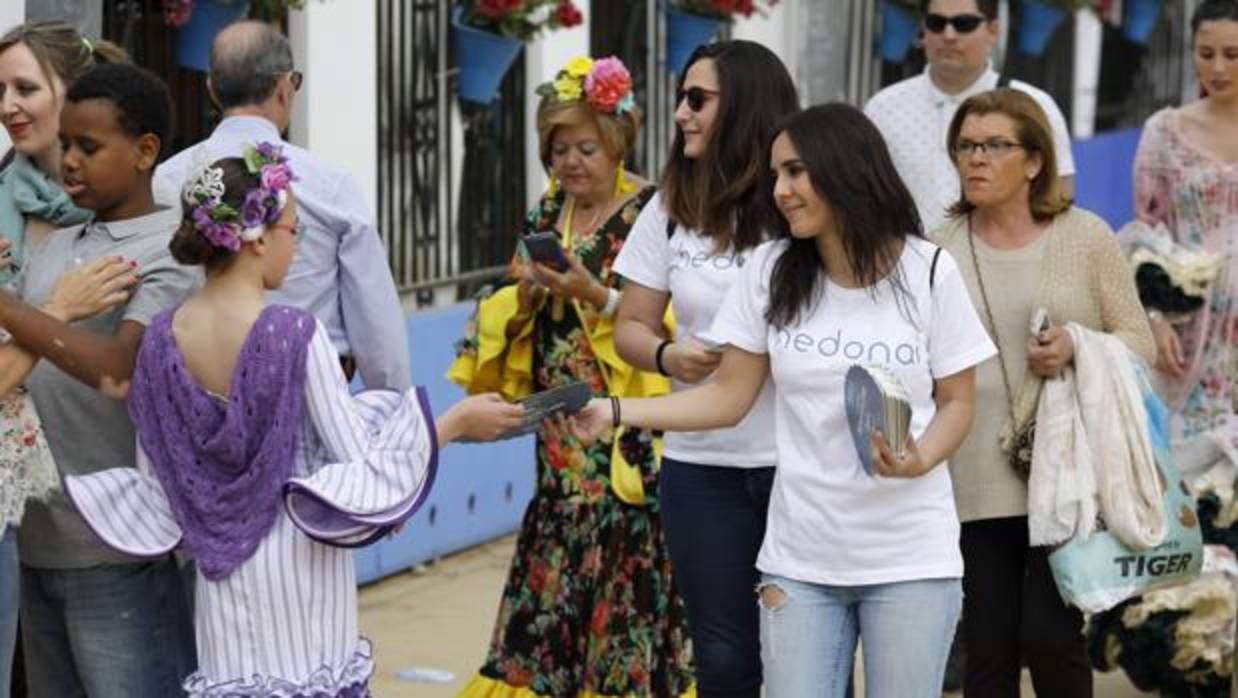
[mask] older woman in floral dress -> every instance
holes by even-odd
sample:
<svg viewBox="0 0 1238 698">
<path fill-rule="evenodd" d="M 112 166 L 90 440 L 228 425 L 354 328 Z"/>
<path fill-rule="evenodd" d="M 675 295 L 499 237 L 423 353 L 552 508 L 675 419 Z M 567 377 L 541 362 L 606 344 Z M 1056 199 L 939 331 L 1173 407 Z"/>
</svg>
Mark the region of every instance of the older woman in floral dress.
<svg viewBox="0 0 1238 698">
<path fill-rule="evenodd" d="M 534 696 L 677 696 L 690 690 L 691 656 L 682 601 L 676 591 L 662 534 L 657 493 L 659 459 L 651 431 L 629 430 L 585 448 L 567 432 L 550 425 L 538 432 L 536 443 L 537 489 L 524 518 L 487 659 L 462 696 L 530 698 Z M 525 234 L 553 231 L 568 262 L 561 272 L 518 254 L 508 283 L 485 293 L 449 376 L 472 391 L 500 390 L 510 398 L 575 382 L 585 382 L 594 395 L 652 395 L 669 390 L 665 377 L 635 370 L 617 357 L 612 340 L 613 315 L 620 297 L 620 280 L 611 268 L 628 232 L 655 189 L 624 171 L 623 160 L 637 138 L 638 123 L 629 74 L 618 59 L 577 58 L 541 89 L 538 123 L 542 160 L 551 172 L 551 187 L 529 214 Z"/>
</svg>

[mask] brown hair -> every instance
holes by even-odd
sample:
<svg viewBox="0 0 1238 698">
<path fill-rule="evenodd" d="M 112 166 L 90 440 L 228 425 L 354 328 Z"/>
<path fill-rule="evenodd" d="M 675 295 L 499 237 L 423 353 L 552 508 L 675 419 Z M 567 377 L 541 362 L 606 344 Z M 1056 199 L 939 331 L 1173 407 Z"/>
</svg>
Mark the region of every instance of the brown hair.
<svg viewBox="0 0 1238 698">
<path fill-rule="evenodd" d="M 597 128 L 602 147 L 610 157 L 617 161 L 623 161 L 634 146 L 640 127 L 638 110 L 634 107 L 621 114 L 610 114 L 600 113 L 583 100 L 562 102 L 552 96 L 543 98 L 539 106 L 537 116 L 537 128 L 539 139 L 539 150 L 542 163 L 549 170 L 551 163 L 551 151 L 554 132 L 559 127 L 570 127 L 591 124 Z"/>
<path fill-rule="evenodd" d="M 76 80 L 96 65 L 114 63 L 129 63 L 128 56 L 120 47 L 106 40 L 91 41 L 80 35 L 74 27 L 61 21 L 37 21 L 18 25 L 0 37 L 0 54 L 21 43 L 28 48 L 55 91 L 53 77 L 58 77 L 67 89 Z"/>
<path fill-rule="evenodd" d="M 681 91 L 689 68 L 699 60 L 710 59 L 718 76 L 719 90 L 717 112 L 702 156 L 690 159 L 683 154 L 684 136 L 678 125 L 659 184 L 663 204 L 671 220 L 711 239 L 719 252 L 733 245 L 739 252 L 756 246 L 779 228 L 782 220 L 768 193 L 773 190 L 766 177 L 769 167 L 767 148 L 776 134 L 775 125 L 783 118 L 799 110 L 798 97 L 791 77 L 777 55 L 757 42 L 733 40 L 700 45 L 689 58 L 676 87 Z"/>
<path fill-rule="evenodd" d="M 213 244 L 197 227 L 192 214 L 193 206 L 182 199 L 182 221 L 169 243 L 169 250 L 174 259 L 181 264 L 189 266 L 202 265 L 208 272 L 224 267 L 236 256 L 236 252 Z M 243 206 L 246 194 L 260 185 L 259 175 L 250 173 L 243 158 L 229 157 L 215 161 L 210 167 L 222 169 L 224 190 L 221 201 L 239 212 Z"/>
<path fill-rule="evenodd" d="M 1027 154 L 1038 154 L 1041 160 L 1041 168 L 1031 182 L 1029 194 L 1029 204 L 1033 218 L 1040 223 L 1046 221 L 1068 209 L 1073 202 L 1062 191 L 1056 163 L 1056 152 L 1053 134 L 1044 111 L 1032 97 L 1022 91 L 1011 88 L 1000 88 L 975 95 L 965 100 L 956 112 L 949 127 L 946 146 L 953 155 L 964 120 L 971 115 L 1001 114 L 1014 121 L 1017 140 Z M 950 207 L 949 212 L 953 217 L 967 215 L 976 208 L 961 193 L 958 201 Z"/>
</svg>

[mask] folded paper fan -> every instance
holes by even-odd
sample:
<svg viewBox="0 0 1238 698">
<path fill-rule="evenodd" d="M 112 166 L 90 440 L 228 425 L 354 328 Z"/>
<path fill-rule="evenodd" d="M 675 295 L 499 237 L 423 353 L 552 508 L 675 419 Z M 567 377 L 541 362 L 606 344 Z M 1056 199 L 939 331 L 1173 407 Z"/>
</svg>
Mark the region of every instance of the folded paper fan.
<svg viewBox="0 0 1238 698">
<path fill-rule="evenodd" d="M 911 421 L 911 411 L 909 395 L 897 376 L 887 368 L 875 365 L 853 365 L 848 371 L 845 381 L 844 397 L 849 427 L 861 464 L 869 475 L 875 474 L 871 456 L 870 436 L 875 429 L 882 432 L 896 455 L 901 455 L 905 449 Z"/>
</svg>

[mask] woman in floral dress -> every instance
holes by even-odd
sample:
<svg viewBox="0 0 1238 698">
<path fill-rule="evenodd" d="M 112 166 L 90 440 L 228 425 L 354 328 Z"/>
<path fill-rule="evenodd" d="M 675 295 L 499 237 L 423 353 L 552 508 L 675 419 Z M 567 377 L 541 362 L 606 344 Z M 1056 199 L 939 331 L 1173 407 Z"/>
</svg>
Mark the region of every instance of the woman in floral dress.
<svg viewBox="0 0 1238 698">
<path fill-rule="evenodd" d="M 460 695 L 469 697 L 598 696 L 679 696 L 692 690 L 691 655 L 682 601 L 676 591 L 662 535 L 657 496 L 659 458 L 654 434 L 646 430 L 626 430 L 613 439 L 584 449 L 567 431 L 547 424 L 536 439 L 537 489 L 525 515 L 487 658 L 479 673 Z M 523 249 L 514 262 L 511 282 L 484 294 L 449 376 L 472 391 L 501 390 L 509 399 L 579 381 L 587 383 L 594 395 L 655 395 L 670 389 L 664 377 L 634 370 L 617 357 L 611 337 L 612 317 L 620 297 L 619 278 L 610 269 L 632 224 L 655 190 L 623 170 L 623 157 L 635 142 L 638 126 L 628 73 L 619 60 L 577 58 L 538 92 L 544 96 L 537 115 L 542 157 L 552 176 L 551 188 L 529 214 L 525 234 L 554 230 L 569 264 L 561 272 L 529 259 Z"/>
<path fill-rule="evenodd" d="M 1230 0 L 1211 0 L 1201 4 L 1192 21 L 1195 65 L 1206 97 L 1182 108 L 1166 108 L 1148 118 L 1135 161 L 1136 213 L 1141 220 L 1171 235 L 1175 242 L 1187 248 L 1221 255 L 1224 261 L 1206 303 L 1176 328 L 1156 311 L 1148 312 L 1159 349 L 1158 363 L 1166 395 L 1176 414 L 1173 422 L 1175 449 L 1184 470 L 1197 472 L 1223 459 L 1238 465 L 1238 421 L 1235 416 L 1238 382 L 1238 259 L 1232 248 L 1238 239 L 1238 61 L 1228 56 L 1238 50 L 1238 4 Z"/>
<path fill-rule="evenodd" d="M 1172 409 L 1170 424 L 1174 455 L 1183 474 L 1193 479 L 1206 541 L 1204 575 L 1195 582 L 1130 601 L 1092 620 L 1094 646 L 1111 641 L 1104 628 L 1121 628 L 1117 639 L 1126 652 L 1108 650 L 1106 658 L 1143 677 L 1144 688 L 1166 692 L 1194 690 L 1197 695 L 1220 689 L 1238 666 L 1238 653 L 1232 653 L 1232 606 L 1215 599 L 1218 580 L 1233 579 L 1231 570 L 1238 511 L 1233 501 L 1238 473 L 1238 254 L 1234 249 L 1238 239 L 1238 3 L 1234 0 L 1203 0 L 1191 18 L 1192 57 L 1204 98 L 1178 108 L 1165 108 L 1147 119 L 1133 168 L 1137 218 L 1189 251 L 1217 254 L 1222 261 L 1201 308 L 1173 322 L 1154 309 L 1147 312 L 1158 347 L 1158 387 Z M 1140 624 L 1114 622 L 1114 618 L 1148 617 L 1164 610 L 1178 620 Z M 1147 662 L 1163 648 L 1175 657 L 1168 667 Z M 1185 638 L 1201 636 L 1201 629 L 1226 627 L 1230 629 L 1191 643 Z M 1238 698 L 1238 681 L 1232 681 L 1234 697 Z"/>
</svg>

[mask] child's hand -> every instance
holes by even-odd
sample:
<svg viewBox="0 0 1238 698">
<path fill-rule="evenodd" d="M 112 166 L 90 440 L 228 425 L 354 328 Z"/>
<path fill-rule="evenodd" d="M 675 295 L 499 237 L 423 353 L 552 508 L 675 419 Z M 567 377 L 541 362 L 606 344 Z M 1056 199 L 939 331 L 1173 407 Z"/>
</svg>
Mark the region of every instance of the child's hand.
<svg viewBox="0 0 1238 698">
<path fill-rule="evenodd" d="M 109 256 L 85 263 L 62 274 L 43 308 L 44 312 L 65 322 L 74 322 L 92 317 L 128 300 L 133 286 L 140 281 L 135 272 L 136 263 L 117 256 Z"/>
<path fill-rule="evenodd" d="M 443 446 L 452 441 L 462 438 L 484 441 L 492 440 L 520 424 L 525 410 L 521 404 L 507 402 L 496 393 L 486 393 L 468 397 L 452 405 L 436 422 L 439 445 Z"/>
</svg>

